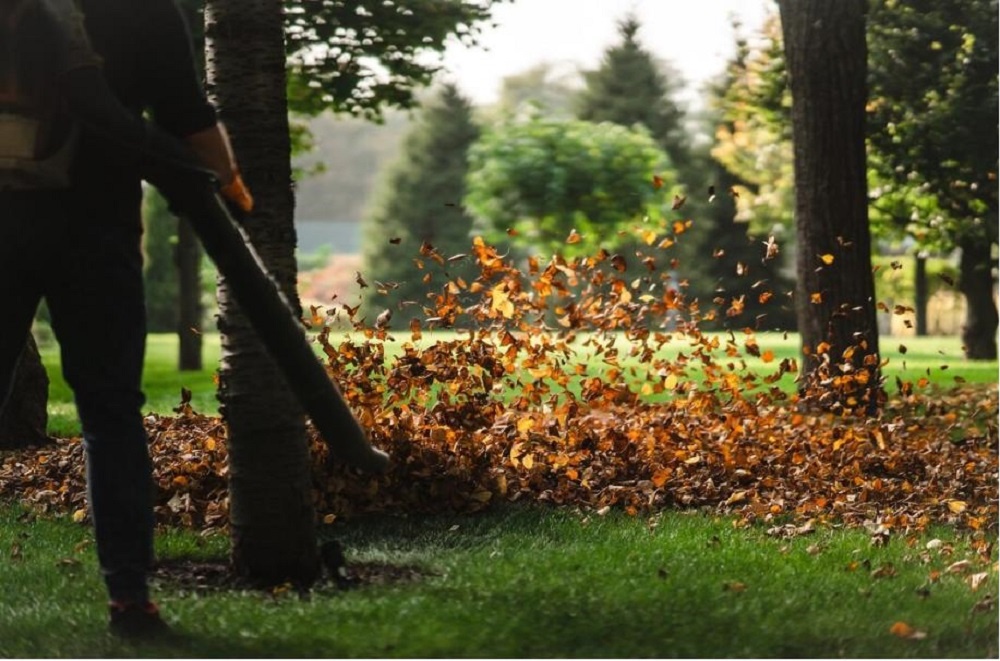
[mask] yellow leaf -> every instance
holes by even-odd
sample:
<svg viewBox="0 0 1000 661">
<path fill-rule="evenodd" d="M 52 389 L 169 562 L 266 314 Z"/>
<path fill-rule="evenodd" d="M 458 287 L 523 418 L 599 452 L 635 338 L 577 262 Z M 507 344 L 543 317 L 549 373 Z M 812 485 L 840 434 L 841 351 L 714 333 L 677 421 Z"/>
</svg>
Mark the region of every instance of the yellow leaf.
<svg viewBox="0 0 1000 661">
<path fill-rule="evenodd" d="M 514 305 L 510 300 L 509 295 L 506 290 L 506 284 L 500 283 L 491 290 L 492 300 L 491 307 L 491 311 L 500 313 L 503 317 L 508 319 L 512 318 L 515 310 Z"/>
<path fill-rule="evenodd" d="M 831 265 L 834 261 L 834 256 L 831 254 L 823 254 L 819 255 L 819 259 L 826 265 Z"/>
<path fill-rule="evenodd" d="M 328 514 L 323 517 L 323 523 L 327 525 L 333 524 L 337 516 L 334 514 Z"/>
<path fill-rule="evenodd" d="M 664 388 L 668 390 L 672 390 L 676 388 L 678 384 L 678 378 L 675 374 L 671 373 L 666 378 L 664 382 Z"/>
<path fill-rule="evenodd" d="M 963 501 L 955 500 L 951 500 L 947 502 L 948 509 L 953 513 L 958 514 L 964 512 L 967 508 L 967 503 Z"/>
<path fill-rule="evenodd" d="M 518 420 L 517 425 L 517 429 L 519 433 L 524 433 L 530 430 L 534 427 L 535 423 L 534 419 L 529 417 L 525 417 Z"/>
<path fill-rule="evenodd" d="M 205 441 L 204 445 L 206 450 L 210 451 L 214 451 L 216 448 L 216 442 L 214 438 L 208 437 Z"/>
<path fill-rule="evenodd" d="M 533 455 L 529 454 L 522 458 L 522 463 L 525 468 L 530 470 L 533 467 L 534 463 Z"/>
<path fill-rule="evenodd" d="M 72 517 L 72 521 L 79 523 L 85 519 L 87 514 L 86 510 L 81 508 L 73 512 Z"/>
</svg>

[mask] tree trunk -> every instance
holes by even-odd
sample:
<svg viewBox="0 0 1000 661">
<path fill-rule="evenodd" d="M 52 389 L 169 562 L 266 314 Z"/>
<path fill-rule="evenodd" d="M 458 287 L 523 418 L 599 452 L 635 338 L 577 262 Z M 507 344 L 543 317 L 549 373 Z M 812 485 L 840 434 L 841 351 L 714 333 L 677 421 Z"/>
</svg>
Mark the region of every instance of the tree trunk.
<svg viewBox="0 0 1000 661">
<path fill-rule="evenodd" d="M 865 0 L 778 0 L 792 100 L 795 191 L 795 216 L 797 232 L 797 315 L 803 346 L 803 372 L 805 387 L 816 392 L 821 405 L 873 411 L 877 408 L 880 375 L 867 200 L 865 138 L 866 69 Z"/>
<path fill-rule="evenodd" d="M 915 330 L 916 336 L 921 337 L 927 336 L 928 332 L 927 312 L 929 295 L 928 291 L 927 272 L 927 257 L 925 253 L 921 251 L 917 251 L 915 255 L 915 266 L 914 281 L 915 293 L 914 297 L 915 317 Z"/>
<path fill-rule="evenodd" d="M 34 339 L 29 336 L 19 362 L 10 398 L 0 410 L 0 449 L 18 449 L 48 443 L 52 441 L 47 434 L 47 405 L 49 381 Z"/>
<path fill-rule="evenodd" d="M 994 290 L 991 250 L 990 242 L 977 237 L 963 240 L 960 245 L 961 250 L 959 288 L 966 300 L 966 322 L 963 327 L 962 338 L 967 358 L 979 360 L 996 360 L 998 355 L 997 346 L 998 313 Z"/>
<path fill-rule="evenodd" d="M 309 452 L 305 431 L 305 417 L 278 370 L 231 297 L 224 280 L 220 279 L 218 290 L 222 344 L 219 397 L 229 432 L 229 471 L 232 562 L 237 573 L 258 583 L 273 584 L 290 581 L 306 587 L 316 580 L 318 567 Z M 290 144 L 286 97 L 282 0 L 208 0 L 205 17 L 207 78 L 221 117 L 229 129 L 243 175 L 256 200 L 256 210 L 244 225 L 257 251 L 289 299 L 297 303 Z"/>
<path fill-rule="evenodd" d="M 178 301 L 179 309 L 178 321 L 179 349 L 179 369 L 197 371 L 203 368 L 202 351 L 202 315 L 200 266 L 201 268 L 201 249 L 196 236 L 187 220 L 181 219 L 178 226 L 178 243 L 176 249 L 176 259 L 179 281 Z"/>
</svg>

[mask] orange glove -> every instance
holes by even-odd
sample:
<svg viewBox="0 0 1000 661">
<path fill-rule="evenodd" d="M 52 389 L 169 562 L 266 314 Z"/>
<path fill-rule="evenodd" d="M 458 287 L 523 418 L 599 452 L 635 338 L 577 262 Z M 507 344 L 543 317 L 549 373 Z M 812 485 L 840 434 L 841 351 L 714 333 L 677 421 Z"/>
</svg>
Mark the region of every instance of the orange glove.
<svg viewBox="0 0 1000 661">
<path fill-rule="evenodd" d="M 228 184 L 222 187 L 220 192 L 224 198 L 245 214 L 249 214 L 254 209 L 254 200 L 249 190 L 246 186 L 239 172 L 236 171 L 233 180 Z"/>
</svg>

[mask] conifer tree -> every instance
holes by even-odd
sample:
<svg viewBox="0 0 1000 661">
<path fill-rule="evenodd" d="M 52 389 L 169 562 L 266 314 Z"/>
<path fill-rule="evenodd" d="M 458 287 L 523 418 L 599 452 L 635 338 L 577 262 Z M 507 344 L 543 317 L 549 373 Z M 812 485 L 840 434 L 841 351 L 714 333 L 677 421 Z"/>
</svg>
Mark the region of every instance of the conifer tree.
<svg viewBox="0 0 1000 661">
<path fill-rule="evenodd" d="M 626 126 L 638 123 L 644 126 L 667 153 L 675 167 L 684 170 L 689 159 L 690 146 L 684 126 L 684 111 L 671 99 L 679 86 L 679 80 L 675 77 L 668 78 L 669 68 L 657 60 L 640 42 L 637 34 L 641 26 L 635 15 L 627 15 L 618 25 L 620 42 L 606 50 L 600 65 L 596 70 L 584 72 L 586 86 L 577 99 L 577 116 L 581 119 L 594 122 L 606 121 Z"/>
<path fill-rule="evenodd" d="M 420 307 L 410 307 L 410 301 L 428 307 L 428 293 L 440 290 L 449 281 L 463 277 L 469 282 L 471 265 L 467 260 L 445 261 L 448 257 L 470 251 L 472 219 L 463 206 L 468 149 L 480 134 L 473 118 L 471 104 L 453 84 L 445 84 L 424 106 L 416 122 L 404 140 L 400 157 L 383 176 L 373 206 L 364 221 L 363 255 L 364 259 L 362 314 L 370 325 L 387 309 L 393 316 L 392 327 L 406 327 L 412 317 L 421 317 Z"/>
</svg>

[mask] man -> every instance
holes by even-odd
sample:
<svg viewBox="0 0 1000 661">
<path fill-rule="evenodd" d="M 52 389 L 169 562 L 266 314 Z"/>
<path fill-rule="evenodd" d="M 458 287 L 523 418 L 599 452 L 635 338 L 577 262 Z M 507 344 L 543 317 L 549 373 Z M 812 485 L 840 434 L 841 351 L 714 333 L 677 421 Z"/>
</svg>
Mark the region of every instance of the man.
<svg viewBox="0 0 1000 661">
<path fill-rule="evenodd" d="M 101 102 L 113 118 L 102 130 L 102 122 L 83 122 L 65 184 L 49 183 L 37 187 L 0 184 L 0 323 L 0 404 L 7 396 L 19 355 L 40 299 L 46 298 L 61 351 L 64 376 L 73 390 L 82 425 L 87 461 L 88 498 L 95 531 L 98 559 L 108 592 L 111 630 L 122 635 L 141 635 L 166 629 L 147 587 L 147 574 L 153 559 L 153 489 L 148 443 L 141 414 L 144 398 L 140 385 L 145 346 L 145 315 L 141 250 L 141 174 L 144 145 L 133 145 L 143 126 L 138 120 L 145 111 L 162 130 L 184 141 L 206 167 L 215 171 L 227 197 L 247 212 L 253 203 L 239 176 L 226 135 L 205 95 L 196 72 L 189 32 L 174 0 L 51 0 L 0 0 L 0 7 L 15 32 L 9 41 L 23 62 L 36 58 L 39 77 L 56 61 L 56 84 L 70 108 Z M 125 137 L 115 126 L 140 130 Z M 19 35 L 16 30 L 36 30 L 43 34 Z"/>
</svg>

